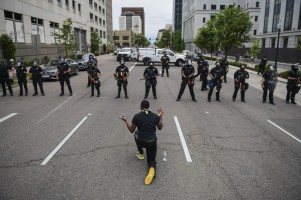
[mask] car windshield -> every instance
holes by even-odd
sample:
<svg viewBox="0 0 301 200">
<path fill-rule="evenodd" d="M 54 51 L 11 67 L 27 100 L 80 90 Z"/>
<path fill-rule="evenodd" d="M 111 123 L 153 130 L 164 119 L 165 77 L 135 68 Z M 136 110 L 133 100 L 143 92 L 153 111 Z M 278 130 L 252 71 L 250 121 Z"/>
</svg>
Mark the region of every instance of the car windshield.
<svg viewBox="0 0 301 200">
<path fill-rule="evenodd" d="M 55 66 L 57 66 L 59 62 L 58 60 L 51 60 L 51 61 L 47 63 L 46 67 Z"/>
<path fill-rule="evenodd" d="M 130 52 L 132 50 L 130 49 L 121 49 L 120 53 L 121 52 Z"/>
<path fill-rule="evenodd" d="M 84 54 L 82 57 L 83 60 L 88 60 L 89 58 L 89 54 Z"/>
</svg>

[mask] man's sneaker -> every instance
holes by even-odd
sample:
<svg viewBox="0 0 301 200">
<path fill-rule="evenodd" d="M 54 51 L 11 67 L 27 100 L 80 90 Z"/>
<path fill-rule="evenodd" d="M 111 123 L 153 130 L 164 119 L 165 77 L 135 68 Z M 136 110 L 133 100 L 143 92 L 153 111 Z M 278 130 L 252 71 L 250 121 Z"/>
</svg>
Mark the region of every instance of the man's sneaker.
<svg viewBox="0 0 301 200">
<path fill-rule="evenodd" d="M 144 154 L 140 154 L 138 151 L 136 154 L 136 156 L 138 159 L 143 160 L 144 158 Z"/>
<path fill-rule="evenodd" d="M 152 181 L 155 175 L 155 171 L 154 167 L 150 167 L 149 172 L 145 179 L 145 185 L 149 185 Z"/>
</svg>

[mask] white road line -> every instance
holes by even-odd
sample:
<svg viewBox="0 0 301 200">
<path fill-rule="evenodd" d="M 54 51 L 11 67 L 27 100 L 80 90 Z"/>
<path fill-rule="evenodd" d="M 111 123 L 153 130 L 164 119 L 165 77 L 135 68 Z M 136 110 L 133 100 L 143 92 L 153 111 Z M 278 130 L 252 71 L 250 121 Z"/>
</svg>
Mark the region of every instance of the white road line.
<svg viewBox="0 0 301 200">
<path fill-rule="evenodd" d="M 192 162 L 192 159 L 190 155 L 188 147 L 186 142 L 182 131 L 178 120 L 177 116 L 174 116 L 174 118 L 177 128 L 179 135 L 182 145 L 184 152 L 187 162 Z"/>
<path fill-rule="evenodd" d="M 281 127 L 279 126 L 275 123 L 270 120 L 267 120 L 267 121 L 282 131 L 294 139 L 300 143 L 301 143 L 301 140 L 287 131 Z"/>
<path fill-rule="evenodd" d="M 46 158 L 41 164 L 42 165 L 46 165 L 50 160 L 59 150 L 68 140 L 77 130 L 88 118 L 87 116 L 83 118 L 73 129 L 57 146 Z"/>
<path fill-rule="evenodd" d="M 0 123 L 18 114 L 19 113 L 12 113 L 8 115 L 7 116 L 0 119 Z"/>
<path fill-rule="evenodd" d="M 50 112 L 40 120 L 32 126 L 21 133 L 20 135 L 22 135 L 30 130 L 44 120 L 57 110 L 62 106 L 73 97 L 77 95 L 77 93 L 76 93 L 74 94 L 72 95 L 74 96 L 71 96 L 58 106 L 53 110 Z"/>
<path fill-rule="evenodd" d="M 129 72 L 134 68 L 137 63 L 137 61 L 129 70 Z"/>
</svg>

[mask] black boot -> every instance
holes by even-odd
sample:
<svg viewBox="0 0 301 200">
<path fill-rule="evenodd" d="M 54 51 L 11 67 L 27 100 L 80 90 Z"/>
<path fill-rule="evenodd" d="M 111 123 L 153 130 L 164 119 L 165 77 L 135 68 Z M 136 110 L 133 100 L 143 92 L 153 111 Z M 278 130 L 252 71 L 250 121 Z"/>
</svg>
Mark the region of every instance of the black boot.
<svg viewBox="0 0 301 200">
<path fill-rule="evenodd" d="M 116 98 L 120 98 L 121 89 L 118 89 L 118 95 L 114 98 L 118 99 Z"/>
</svg>

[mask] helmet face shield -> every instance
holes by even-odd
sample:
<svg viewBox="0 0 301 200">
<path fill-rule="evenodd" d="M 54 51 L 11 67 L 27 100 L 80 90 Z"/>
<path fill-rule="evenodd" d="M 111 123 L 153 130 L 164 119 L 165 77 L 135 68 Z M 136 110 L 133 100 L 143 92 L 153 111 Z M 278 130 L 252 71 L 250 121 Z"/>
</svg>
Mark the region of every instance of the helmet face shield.
<svg viewBox="0 0 301 200">
<path fill-rule="evenodd" d="M 190 59 L 188 59 L 187 63 L 188 65 L 192 65 L 192 60 Z"/>
<path fill-rule="evenodd" d="M 269 68 L 270 71 L 274 71 L 274 66 L 272 65 L 270 65 Z"/>
<path fill-rule="evenodd" d="M 150 67 L 154 67 L 154 63 L 152 62 L 150 62 L 149 65 Z"/>
<path fill-rule="evenodd" d="M 37 66 L 37 62 L 35 61 L 33 61 L 33 66 Z"/>
<path fill-rule="evenodd" d="M 19 61 L 17 63 L 18 68 L 20 66 L 21 66 L 22 63 Z"/>
<path fill-rule="evenodd" d="M 120 63 L 122 65 L 126 64 L 125 63 L 124 60 L 121 60 Z"/>
</svg>

